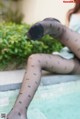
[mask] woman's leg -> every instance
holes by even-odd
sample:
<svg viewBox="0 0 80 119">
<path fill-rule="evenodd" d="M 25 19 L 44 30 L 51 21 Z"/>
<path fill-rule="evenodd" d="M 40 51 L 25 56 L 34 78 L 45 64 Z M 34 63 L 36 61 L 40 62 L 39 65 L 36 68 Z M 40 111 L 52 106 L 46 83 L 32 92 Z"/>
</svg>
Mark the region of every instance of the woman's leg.
<svg viewBox="0 0 80 119">
<path fill-rule="evenodd" d="M 76 56 L 76 57 L 80 59 L 80 34 L 71 30 L 66 27 L 66 29 L 60 40 L 60 42 L 69 47 L 71 50 Z"/>
<path fill-rule="evenodd" d="M 69 47 L 74 54 L 79 58 L 80 58 L 80 34 L 76 32 L 73 31 L 67 27 L 61 24 L 57 19 L 51 18 L 48 18 L 44 19 L 44 20 L 33 25 L 30 29 L 28 33 L 28 35 L 31 39 L 36 40 L 39 38 L 40 38 L 44 35 L 47 34 L 51 35 L 51 36 L 56 38 L 60 40 L 61 43 Z"/>
<path fill-rule="evenodd" d="M 72 72 L 75 67 L 75 61 L 73 60 L 67 60 L 55 55 L 41 54 L 34 54 L 36 55 L 31 55 L 28 60 L 27 66 L 23 81 L 22 86 L 20 90 L 19 95 L 15 104 L 11 112 L 9 113 L 7 118 L 10 119 L 26 119 L 26 112 L 30 103 L 33 98 L 36 91 L 40 83 L 41 75 L 42 68 L 43 69 L 45 69 L 49 71 L 54 73 L 54 72 L 62 74 L 66 74 Z"/>
</svg>

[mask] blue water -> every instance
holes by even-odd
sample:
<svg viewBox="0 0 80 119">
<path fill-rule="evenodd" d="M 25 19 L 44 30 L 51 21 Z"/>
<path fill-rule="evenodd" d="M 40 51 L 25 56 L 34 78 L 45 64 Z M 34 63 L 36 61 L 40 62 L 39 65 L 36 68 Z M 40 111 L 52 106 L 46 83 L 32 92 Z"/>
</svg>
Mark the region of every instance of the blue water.
<svg viewBox="0 0 80 119">
<path fill-rule="evenodd" d="M 80 119 L 80 103 L 79 105 L 80 99 L 80 94 L 76 93 L 77 94 L 73 94 L 69 95 L 71 94 L 65 96 L 64 95 L 62 99 L 62 97 L 58 97 L 58 98 L 54 100 L 55 99 L 46 100 L 48 99 L 36 101 L 35 107 L 32 108 L 32 110 L 34 110 L 36 106 L 36 109 L 40 110 L 44 115 L 45 115 L 46 119 Z"/>
<path fill-rule="evenodd" d="M 35 96 L 37 97 L 33 100 L 33 101 L 31 105 L 30 109 L 34 110 L 35 108 L 38 109 L 38 112 L 41 111 L 41 113 L 45 115 L 46 118 L 42 118 L 45 119 L 80 119 L 80 81 L 78 85 L 78 81 L 77 83 L 71 82 L 73 83 L 68 83 L 50 86 L 45 87 L 40 90 L 37 93 L 39 94 Z"/>
<path fill-rule="evenodd" d="M 34 98 L 31 103 L 28 111 L 28 119 L 80 119 L 80 81 L 74 81 L 76 82 L 71 82 L 59 84 L 46 86 L 40 86 L 38 89 L 38 90 L 35 95 Z M 15 101 L 19 91 L 17 90 L 13 91 L 8 91 L 3 93 L 2 91 L 0 94 L 0 99 L 4 100 L 4 96 L 6 100 L 2 101 L 2 103 L 4 104 L 0 105 L 0 113 L 8 113 L 12 107 Z M 7 102 L 8 104 L 5 103 Z M 0 119 L 2 119 L 1 117 Z"/>
</svg>

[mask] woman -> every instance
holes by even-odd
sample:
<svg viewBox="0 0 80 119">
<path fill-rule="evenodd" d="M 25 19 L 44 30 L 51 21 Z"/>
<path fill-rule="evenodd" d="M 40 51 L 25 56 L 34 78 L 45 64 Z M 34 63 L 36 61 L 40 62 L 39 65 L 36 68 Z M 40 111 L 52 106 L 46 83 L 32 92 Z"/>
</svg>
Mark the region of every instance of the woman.
<svg viewBox="0 0 80 119">
<path fill-rule="evenodd" d="M 68 26 L 68 27 L 76 32 L 80 33 L 80 4 L 75 0 L 75 2 L 74 7 L 67 12 L 66 19 L 66 26 Z M 74 57 L 74 55 L 70 50 L 68 47 L 64 47 L 60 52 L 61 53 L 56 53 L 60 56 L 62 56 L 67 59 L 70 59 Z"/>
<path fill-rule="evenodd" d="M 60 56 L 52 54 L 35 54 L 31 55 L 28 59 L 27 66 L 23 81 L 18 97 L 13 108 L 9 114 L 7 115 L 7 119 L 27 119 L 26 113 L 28 109 L 28 107 L 30 103 L 33 98 L 36 91 L 40 83 L 41 75 L 42 68 L 43 69 L 50 71 L 54 73 L 55 72 L 61 74 L 80 74 L 80 34 L 77 33 L 73 31 L 67 27 L 63 25 L 59 22 L 59 20 L 52 18 L 47 18 L 42 21 L 35 24 L 30 28 L 28 32 L 28 36 L 30 39 L 37 40 L 44 36 L 46 34 L 48 34 L 60 41 L 63 44 L 70 48 L 70 50 L 74 53 L 75 57 L 70 59 L 66 59 Z"/>
<path fill-rule="evenodd" d="M 78 33 L 78 30 L 80 34 L 80 4 L 79 3 L 75 3 L 74 7 L 67 12 L 66 21 L 66 25 L 75 31 L 77 31 Z"/>
</svg>

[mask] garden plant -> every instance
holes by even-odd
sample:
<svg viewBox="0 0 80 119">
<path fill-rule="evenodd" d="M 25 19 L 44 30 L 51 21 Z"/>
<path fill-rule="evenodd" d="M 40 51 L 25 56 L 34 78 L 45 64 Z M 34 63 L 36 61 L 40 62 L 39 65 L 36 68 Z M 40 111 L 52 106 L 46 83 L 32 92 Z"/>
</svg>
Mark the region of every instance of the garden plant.
<svg viewBox="0 0 80 119">
<path fill-rule="evenodd" d="M 26 24 L 18 24 L 10 22 L 9 23 L 5 22 L 1 23 L 0 24 L 0 70 L 9 70 L 20 69 L 24 68 L 25 64 L 26 63 L 28 58 L 31 54 L 38 53 L 52 53 L 54 51 L 59 51 L 63 46 L 57 41 L 51 37 L 47 35 L 45 36 L 41 39 L 37 41 L 33 41 L 29 39 L 28 40 L 27 33 L 28 29 L 29 31 L 30 25 Z"/>
</svg>

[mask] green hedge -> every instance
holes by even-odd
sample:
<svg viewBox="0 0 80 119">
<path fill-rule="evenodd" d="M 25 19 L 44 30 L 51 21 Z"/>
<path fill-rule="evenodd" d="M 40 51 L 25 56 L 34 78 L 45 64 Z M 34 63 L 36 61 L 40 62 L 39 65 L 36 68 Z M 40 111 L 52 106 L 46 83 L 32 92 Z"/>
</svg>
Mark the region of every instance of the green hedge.
<svg viewBox="0 0 80 119">
<path fill-rule="evenodd" d="M 62 46 L 58 41 L 47 35 L 43 37 L 43 38 L 38 41 L 32 41 L 29 39 L 27 37 L 26 33 L 30 27 L 29 25 L 25 24 L 17 25 L 19 24 L 11 23 L 1 23 L 0 26 L 0 70 L 10 70 L 14 69 L 23 68 L 27 59 L 31 54 L 36 53 L 52 53 L 54 51 L 59 51 L 62 47 Z"/>
</svg>

